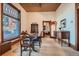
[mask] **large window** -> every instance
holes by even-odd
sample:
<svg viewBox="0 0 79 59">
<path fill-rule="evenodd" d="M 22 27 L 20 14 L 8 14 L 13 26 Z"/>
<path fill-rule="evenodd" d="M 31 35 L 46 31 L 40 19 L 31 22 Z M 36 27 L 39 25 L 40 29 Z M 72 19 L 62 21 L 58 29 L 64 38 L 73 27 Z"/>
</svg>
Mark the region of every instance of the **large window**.
<svg viewBox="0 0 79 59">
<path fill-rule="evenodd" d="M 13 39 L 19 36 L 20 32 L 20 11 L 16 9 L 13 5 L 5 3 L 4 2 L 3 7 L 2 11 L 3 9 L 2 17 L 3 21 L 2 19 L 2 30 L 3 32 L 2 31 L 3 35 L 3 41 L 5 41 Z"/>
</svg>

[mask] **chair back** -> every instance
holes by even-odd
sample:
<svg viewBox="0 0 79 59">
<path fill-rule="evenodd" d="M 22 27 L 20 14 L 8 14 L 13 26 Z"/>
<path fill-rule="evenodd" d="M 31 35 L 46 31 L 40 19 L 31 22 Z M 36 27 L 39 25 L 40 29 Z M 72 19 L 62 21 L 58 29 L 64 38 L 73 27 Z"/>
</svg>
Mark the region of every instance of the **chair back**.
<svg viewBox="0 0 79 59">
<path fill-rule="evenodd" d="M 24 44 L 28 44 L 29 46 L 30 42 L 30 37 L 25 35 L 20 38 L 21 39 L 20 44 L 22 46 Z"/>
</svg>

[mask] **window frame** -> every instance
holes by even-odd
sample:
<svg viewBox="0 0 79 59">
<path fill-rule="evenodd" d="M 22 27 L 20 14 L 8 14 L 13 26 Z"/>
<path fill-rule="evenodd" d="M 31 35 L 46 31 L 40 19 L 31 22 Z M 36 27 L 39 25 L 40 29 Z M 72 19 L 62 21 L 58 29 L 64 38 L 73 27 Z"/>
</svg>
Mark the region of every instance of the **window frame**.
<svg viewBox="0 0 79 59">
<path fill-rule="evenodd" d="M 19 15 L 18 18 L 16 18 L 4 13 L 3 10 L 3 4 L 5 3 L 2 3 L 1 6 L 1 43 L 4 42 L 5 42 L 3 36 L 4 38 L 3 33 L 3 17 L 4 15 L 14 19 L 19 21 L 19 35 L 16 37 L 9 40 L 5 40 L 8 41 L 10 41 L 19 37 L 20 36 L 21 28 L 21 14 L 20 10 L 13 5 L 14 4 L 8 3 L 7 4 L 9 5 L 13 8 L 18 11 Z"/>
</svg>

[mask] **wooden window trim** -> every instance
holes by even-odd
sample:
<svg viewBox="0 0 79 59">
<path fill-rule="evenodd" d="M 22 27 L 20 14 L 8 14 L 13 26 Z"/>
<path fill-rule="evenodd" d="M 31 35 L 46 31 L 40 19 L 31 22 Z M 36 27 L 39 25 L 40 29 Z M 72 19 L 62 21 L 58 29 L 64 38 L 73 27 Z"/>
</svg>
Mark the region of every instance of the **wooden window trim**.
<svg viewBox="0 0 79 59">
<path fill-rule="evenodd" d="M 3 2 L 1 5 L 1 43 L 6 42 L 4 41 L 3 40 L 3 20 L 2 22 L 3 18 L 3 15 L 6 15 L 12 18 L 17 20 L 17 18 L 15 18 L 9 15 L 3 13 Z M 12 8 L 16 9 L 19 13 L 19 19 L 18 17 L 19 25 L 19 33 L 21 33 L 21 14 L 20 10 L 10 3 L 8 3 Z M 18 37 L 14 38 L 13 37 L 10 41 L 19 37 L 20 35 Z"/>
</svg>

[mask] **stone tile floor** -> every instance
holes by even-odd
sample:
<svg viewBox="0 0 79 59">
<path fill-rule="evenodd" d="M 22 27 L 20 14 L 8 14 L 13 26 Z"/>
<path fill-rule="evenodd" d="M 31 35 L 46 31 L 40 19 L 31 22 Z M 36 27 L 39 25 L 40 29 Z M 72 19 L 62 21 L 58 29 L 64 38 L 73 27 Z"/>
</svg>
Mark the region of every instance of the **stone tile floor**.
<svg viewBox="0 0 79 59">
<path fill-rule="evenodd" d="M 32 51 L 31 56 L 79 56 L 79 52 L 74 50 L 74 49 L 71 48 L 66 46 L 65 47 L 60 45 L 59 43 L 58 45 L 58 42 L 51 38 L 45 37 L 47 38 L 42 38 L 42 43 L 41 48 L 37 47 L 37 48 L 39 51 L 40 52 L 36 52 Z M 19 43 L 15 44 L 12 48 L 13 49 L 9 51 L 2 55 L 5 56 L 20 56 L 20 50 Z M 24 56 L 26 56 L 27 55 L 28 57 L 28 52 L 24 52 L 23 55 Z"/>
</svg>

